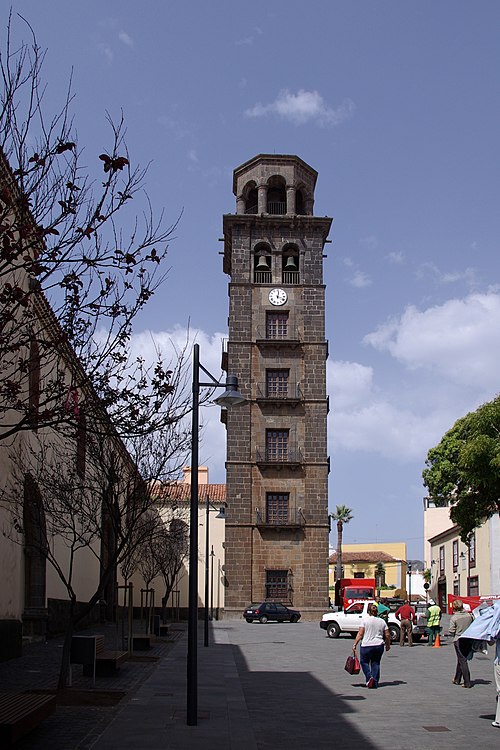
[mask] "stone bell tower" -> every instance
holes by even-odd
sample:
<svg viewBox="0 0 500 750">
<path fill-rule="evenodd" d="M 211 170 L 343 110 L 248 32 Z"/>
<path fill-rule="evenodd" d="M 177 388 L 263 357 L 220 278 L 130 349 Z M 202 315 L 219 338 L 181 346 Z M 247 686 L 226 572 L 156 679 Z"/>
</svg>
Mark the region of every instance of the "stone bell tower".
<svg viewBox="0 0 500 750">
<path fill-rule="evenodd" d="M 317 172 L 295 155 L 261 155 L 249 160 L 234 171 L 233 189 L 238 210 L 223 217 L 224 245 L 224 272 L 229 275 L 229 338 L 223 358 L 224 369 L 238 376 L 240 390 L 250 403 L 224 414 L 227 430 L 227 504 L 225 555 L 225 617 L 238 616 L 250 602 L 275 601 L 301 609 L 303 619 L 315 619 L 328 607 L 328 489 L 326 362 L 329 347 L 325 338 L 325 287 L 323 283 L 323 253 L 332 218 L 313 216 L 314 194 Z"/>
</svg>

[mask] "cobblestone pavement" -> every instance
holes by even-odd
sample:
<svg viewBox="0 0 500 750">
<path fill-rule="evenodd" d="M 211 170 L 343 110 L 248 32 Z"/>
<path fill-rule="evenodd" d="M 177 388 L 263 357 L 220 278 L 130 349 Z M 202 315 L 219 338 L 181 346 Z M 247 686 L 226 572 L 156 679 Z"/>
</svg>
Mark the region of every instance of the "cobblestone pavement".
<svg viewBox="0 0 500 750">
<path fill-rule="evenodd" d="M 97 677 L 94 689 L 92 677 L 85 677 L 81 665 L 73 665 L 73 692 L 87 691 L 94 696 L 103 692 L 104 696 L 101 701 L 109 704 L 116 700 L 116 705 L 57 705 L 56 712 L 42 722 L 39 727 L 16 744 L 16 750 L 88 750 L 120 710 L 120 704 L 136 690 L 152 673 L 185 629 L 184 624 L 172 626 L 168 638 L 158 639 L 151 649 L 145 652 L 135 652 L 133 659 L 125 662 L 113 676 Z M 23 657 L 0 663 L 0 683 L 2 691 L 56 691 L 63 643 L 60 637 L 41 643 L 29 644 L 23 648 Z M 92 630 L 81 631 L 78 635 L 105 634 L 106 649 L 122 650 L 122 639 L 114 625 L 107 624 Z"/>
<path fill-rule="evenodd" d="M 500 731 L 491 726 L 495 711 L 492 653 L 476 655 L 471 664 L 472 690 L 465 690 L 452 684 L 456 658 L 451 639 L 443 637 L 441 648 L 430 648 L 424 641 L 411 648 L 395 645 L 383 656 L 380 689 L 367 691 L 362 675 L 349 675 L 342 669 L 353 642 L 348 636 L 330 640 L 314 622 L 253 624 L 225 620 L 210 624 L 210 648 L 203 648 L 203 628 L 200 622 L 198 646 L 198 725 L 186 726 L 186 628 L 182 625 L 174 643 L 161 643 L 148 653 L 159 657 L 155 662 L 127 662 L 116 677 L 98 680 L 97 689 L 122 690 L 127 693 L 118 705 L 109 707 L 58 706 L 56 714 L 42 723 L 18 748 L 22 750 L 221 750 L 297 750 L 342 748 L 348 750 L 468 750 L 479 741 L 492 748 L 498 746 Z M 0 681 L 10 674 L 9 688 L 26 689 L 53 686 L 56 680 L 59 643 L 51 642 L 45 646 L 32 646 L 21 660 L 0 664 Z M 88 679 L 80 676 L 73 683 L 79 688 L 89 687 Z"/>
</svg>

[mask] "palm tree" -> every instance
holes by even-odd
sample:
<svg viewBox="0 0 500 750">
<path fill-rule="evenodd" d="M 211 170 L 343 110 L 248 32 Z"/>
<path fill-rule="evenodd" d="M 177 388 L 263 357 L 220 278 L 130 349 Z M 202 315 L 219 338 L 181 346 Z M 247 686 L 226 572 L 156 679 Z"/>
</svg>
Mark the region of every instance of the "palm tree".
<svg viewBox="0 0 500 750">
<path fill-rule="evenodd" d="M 336 581 L 339 582 L 342 577 L 342 545 L 343 525 L 348 523 L 353 517 L 351 509 L 344 505 L 336 505 L 336 511 L 331 513 L 330 516 L 334 521 L 337 521 L 337 527 L 338 535 L 337 550 Z"/>
</svg>

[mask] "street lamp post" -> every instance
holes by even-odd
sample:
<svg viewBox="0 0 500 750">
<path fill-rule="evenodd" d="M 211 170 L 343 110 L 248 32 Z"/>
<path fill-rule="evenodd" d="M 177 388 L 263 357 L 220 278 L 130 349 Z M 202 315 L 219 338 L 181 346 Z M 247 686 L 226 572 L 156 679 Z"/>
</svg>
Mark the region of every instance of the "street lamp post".
<svg viewBox="0 0 500 750">
<path fill-rule="evenodd" d="M 200 386 L 215 388 L 226 387 L 225 392 L 218 398 L 213 401 L 223 407 L 229 407 L 245 403 L 246 399 L 238 392 L 238 382 L 235 376 L 227 375 L 225 384 L 220 383 L 212 374 L 201 365 L 199 358 L 199 344 L 193 345 L 192 409 L 191 462 L 190 528 L 188 607 L 187 679 L 187 725 L 193 726 L 197 725 L 198 701 L 197 629 L 198 625 L 198 479 L 199 447 L 199 406 Z M 211 379 L 209 383 L 200 383 L 200 369 Z"/>
<path fill-rule="evenodd" d="M 214 577 L 214 558 L 215 554 L 214 549 L 212 544 L 210 556 L 211 558 L 211 576 L 210 599 L 210 619 L 213 620 L 213 599 Z"/>
</svg>

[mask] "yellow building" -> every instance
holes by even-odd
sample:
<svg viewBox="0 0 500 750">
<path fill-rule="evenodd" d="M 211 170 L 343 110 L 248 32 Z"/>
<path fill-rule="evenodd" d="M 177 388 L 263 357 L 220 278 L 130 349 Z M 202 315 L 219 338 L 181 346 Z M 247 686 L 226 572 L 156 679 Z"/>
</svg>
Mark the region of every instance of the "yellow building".
<svg viewBox="0 0 500 750">
<path fill-rule="evenodd" d="M 402 542 L 389 543 L 347 544 L 342 545 L 343 578 L 376 578 L 379 585 L 381 596 L 393 596 L 395 590 L 404 590 L 405 586 L 407 568 L 406 561 L 406 544 Z M 335 568 L 337 560 L 336 552 L 329 557 L 329 585 L 330 591 L 334 591 L 335 579 Z"/>
</svg>

